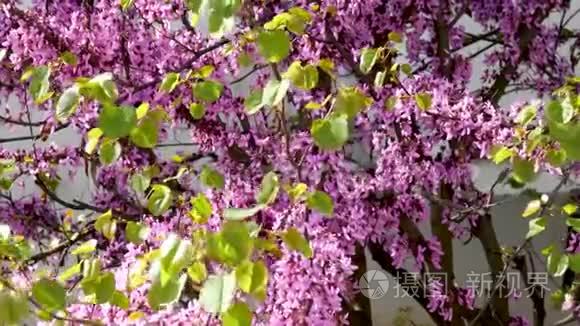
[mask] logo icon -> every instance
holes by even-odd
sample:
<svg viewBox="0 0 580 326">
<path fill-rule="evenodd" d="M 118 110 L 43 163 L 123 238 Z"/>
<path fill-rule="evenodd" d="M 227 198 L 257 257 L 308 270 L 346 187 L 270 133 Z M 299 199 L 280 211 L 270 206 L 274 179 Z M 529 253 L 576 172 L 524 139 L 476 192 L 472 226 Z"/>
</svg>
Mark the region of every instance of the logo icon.
<svg viewBox="0 0 580 326">
<path fill-rule="evenodd" d="M 358 287 L 361 291 L 362 294 L 371 299 L 379 299 L 383 297 L 386 293 L 389 287 L 389 283 L 387 275 L 381 271 L 377 270 L 369 270 L 363 274 L 358 283 Z"/>
</svg>

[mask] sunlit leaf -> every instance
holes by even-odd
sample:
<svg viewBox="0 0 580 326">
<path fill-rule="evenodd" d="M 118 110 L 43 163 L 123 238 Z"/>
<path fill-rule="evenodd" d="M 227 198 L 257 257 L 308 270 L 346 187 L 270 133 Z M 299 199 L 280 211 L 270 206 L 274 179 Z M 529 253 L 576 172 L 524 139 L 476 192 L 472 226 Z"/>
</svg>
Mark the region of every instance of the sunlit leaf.
<svg viewBox="0 0 580 326">
<path fill-rule="evenodd" d="M 193 282 L 197 283 L 201 283 L 202 282 L 207 278 L 207 269 L 205 264 L 201 262 L 197 261 L 187 268 L 187 274 Z"/>
<path fill-rule="evenodd" d="M 372 104 L 373 102 L 371 98 L 363 94 L 359 89 L 351 87 L 347 87 L 340 89 L 336 98 L 335 104 L 335 112 L 339 114 L 345 114 L 351 119 L 355 117 L 358 113 Z"/>
<path fill-rule="evenodd" d="M 317 146 L 325 150 L 336 150 L 341 148 L 345 144 L 349 137 L 348 122 L 345 115 L 338 115 L 323 119 L 319 119 L 314 121 L 311 128 L 311 133 Z"/>
<path fill-rule="evenodd" d="M 225 263 L 229 265 L 234 266 L 249 258 L 254 244 L 249 232 L 248 226 L 244 223 L 239 221 L 226 221 L 219 232 L 209 236 L 207 244 L 208 250 L 208 255 L 214 259 Z"/>
<path fill-rule="evenodd" d="M 102 130 L 104 135 L 111 138 L 119 138 L 128 136 L 137 123 L 137 119 L 135 109 L 130 107 L 119 107 L 111 105 L 105 105 L 100 113 L 98 123 L 98 127 Z"/>
<path fill-rule="evenodd" d="M 263 178 L 261 183 L 260 190 L 256 197 L 256 201 L 260 204 L 267 205 L 271 203 L 276 199 L 279 189 L 279 180 L 277 174 L 272 171 L 266 174 Z"/>
<path fill-rule="evenodd" d="M 155 216 L 159 216 L 163 214 L 171 207 L 173 200 L 171 190 L 168 186 L 157 184 L 152 186 L 151 192 L 148 198 L 148 202 L 147 207 L 150 212 Z"/>
<path fill-rule="evenodd" d="M 322 191 L 317 190 L 308 196 L 307 201 L 307 206 L 312 209 L 328 217 L 332 216 L 334 209 L 334 205 L 331 197 L 326 193 Z"/>
<path fill-rule="evenodd" d="M 199 103 L 191 103 L 189 107 L 189 112 L 193 119 L 198 120 L 202 119 L 204 115 L 206 110 L 204 105 Z"/>
<path fill-rule="evenodd" d="M 165 92 L 167 93 L 171 93 L 176 87 L 179 84 L 180 80 L 180 76 L 179 74 L 174 72 L 170 72 L 165 75 L 160 85 L 160 90 Z"/>
<path fill-rule="evenodd" d="M 283 75 L 283 77 L 289 79 L 292 83 L 295 86 L 302 89 L 307 90 L 313 89 L 318 83 L 319 76 L 318 75 L 318 71 L 316 67 L 312 65 L 303 66 L 299 61 L 294 61 L 290 66 L 287 71 Z"/>
<path fill-rule="evenodd" d="M 229 220 L 243 220 L 249 217 L 253 216 L 263 209 L 266 205 L 257 205 L 257 206 L 250 208 L 228 208 L 224 209 L 223 214 L 224 219 Z"/>
<path fill-rule="evenodd" d="M 239 302 L 232 305 L 226 312 L 222 313 L 222 317 L 223 326 L 251 326 L 252 318 L 252 313 L 249 308 L 247 304 Z"/>
<path fill-rule="evenodd" d="M 193 94 L 196 99 L 210 103 L 217 101 L 220 97 L 223 90 L 223 86 L 220 82 L 209 80 L 196 83 L 193 87 Z"/>
<path fill-rule="evenodd" d="M 75 112 L 79 102 L 80 98 L 79 88 L 76 86 L 72 86 L 64 91 L 60 97 L 56 105 L 56 116 L 59 121 L 65 121 Z"/>
<path fill-rule="evenodd" d="M 261 300 L 265 299 L 265 295 L 268 281 L 268 271 L 266 265 L 261 261 L 254 262 L 246 261 L 241 264 L 236 268 L 235 273 L 239 288 L 244 292 L 252 294 Z"/>
<path fill-rule="evenodd" d="M 121 146 L 119 142 L 111 139 L 105 139 L 101 144 L 99 148 L 99 158 L 101 163 L 105 165 L 110 165 L 118 160 L 122 152 Z"/>
<path fill-rule="evenodd" d="M 528 233 L 526 235 L 526 239 L 528 239 L 534 237 L 542 232 L 546 229 L 547 222 L 545 218 L 543 217 L 538 217 L 540 218 L 536 218 L 529 221 Z"/>
<path fill-rule="evenodd" d="M 199 296 L 199 302 L 204 310 L 209 313 L 221 313 L 227 311 L 232 303 L 235 294 L 236 282 L 235 275 L 231 273 L 229 274 L 210 275 L 204 283 Z"/>
<path fill-rule="evenodd" d="M 55 281 L 47 279 L 42 279 L 36 282 L 35 282 L 32 288 L 32 295 L 36 302 L 42 305 L 43 308 L 49 311 L 56 311 L 63 310 L 66 305 L 66 292 L 62 285 Z"/>
<path fill-rule="evenodd" d="M 77 255 L 83 255 L 95 251 L 97 243 L 97 239 L 92 239 L 83 243 L 70 252 L 72 253 L 70 254 Z"/>
<path fill-rule="evenodd" d="M 380 54 L 381 50 L 376 48 L 369 48 L 367 47 L 362 49 L 360 56 L 359 65 L 359 69 L 360 69 L 362 73 L 367 74 L 371 71 L 377 61 L 378 58 Z"/>
<path fill-rule="evenodd" d="M 527 206 L 522 214 L 523 217 L 529 217 L 533 215 L 539 211 L 541 207 L 542 204 L 540 200 L 538 199 L 528 202 Z"/>
<path fill-rule="evenodd" d="M 423 92 L 415 94 L 414 98 L 418 108 L 423 111 L 430 110 L 431 106 L 432 99 L 430 94 Z"/>
<path fill-rule="evenodd" d="M 87 154 L 92 154 L 96 148 L 98 144 L 99 140 L 103 134 L 102 130 L 99 128 L 93 128 L 87 132 L 86 137 L 86 141 L 84 149 Z"/>
<path fill-rule="evenodd" d="M 129 221 L 125 228 L 125 235 L 127 240 L 135 244 L 139 244 L 146 240 L 149 234 L 150 228 L 140 223 Z"/>
<path fill-rule="evenodd" d="M 191 199 L 192 209 L 189 214 L 195 222 L 202 224 L 207 222 L 207 220 L 211 217 L 213 209 L 211 202 L 208 199 L 203 193 L 199 193 Z"/>
<path fill-rule="evenodd" d="M 217 171 L 211 168 L 211 167 L 207 165 L 205 166 L 204 166 L 200 174 L 200 181 L 206 186 L 211 188 L 222 189 L 224 188 L 225 182 L 224 177 Z"/>
<path fill-rule="evenodd" d="M 113 218 L 111 210 L 110 210 L 96 218 L 95 225 L 95 229 L 105 236 L 107 239 L 112 240 L 114 239 L 116 231 L 116 226 L 117 226 L 116 222 Z"/>
<path fill-rule="evenodd" d="M 260 33 L 257 39 L 258 49 L 260 53 L 268 62 L 275 63 L 279 62 L 287 57 L 290 51 L 290 40 L 288 35 L 286 31 L 280 30 L 273 30 L 269 31 L 267 30 Z"/>
<path fill-rule="evenodd" d="M 303 254 L 307 258 L 311 258 L 313 254 L 308 241 L 296 228 L 290 228 L 281 236 L 285 244 L 291 249 L 299 252 Z"/>
</svg>

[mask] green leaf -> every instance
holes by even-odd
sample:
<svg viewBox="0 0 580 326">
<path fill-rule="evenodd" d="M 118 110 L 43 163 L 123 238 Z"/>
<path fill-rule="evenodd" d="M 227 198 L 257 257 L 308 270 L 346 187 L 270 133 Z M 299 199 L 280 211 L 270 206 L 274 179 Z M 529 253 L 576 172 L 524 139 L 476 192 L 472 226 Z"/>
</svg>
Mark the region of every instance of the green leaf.
<svg viewBox="0 0 580 326">
<path fill-rule="evenodd" d="M 152 117 L 145 117 L 139 124 L 136 128 L 132 129 L 130 133 L 130 138 L 133 143 L 138 147 L 143 148 L 153 148 L 157 145 L 158 137 L 158 130 L 159 126 L 157 121 Z"/>
<path fill-rule="evenodd" d="M 167 93 L 171 93 L 177 86 L 180 82 L 180 76 L 179 74 L 174 72 L 170 72 L 165 75 L 160 85 L 160 90 Z"/>
<path fill-rule="evenodd" d="M 334 62 L 333 62 L 329 59 L 320 59 L 317 65 L 320 69 L 326 73 L 329 77 L 334 78 L 335 78 L 334 73 L 334 69 L 335 67 Z"/>
<path fill-rule="evenodd" d="M 82 263 L 78 263 L 71 266 L 61 273 L 58 277 L 58 281 L 63 282 L 65 282 L 81 272 Z"/>
<path fill-rule="evenodd" d="M 120 0 L 120 5 L 122 10 L 126 10 L 129 9 L 132 5 L 134 0 Z"/>
<path fill-rule="evenodd" d="M 228 208 L 224 209 L 223 214 L 224 219 L 229 220 L 243 220 L 256 214 L 261 210 L 267 206 L 264 205 L 257 205 L 257 206 L 250 208 Z"/>
<path fill-rule="evenodd" d="M 205 221 L 204 223 L 211 217 L 213 209 L 211 202 L 208 199 L 204 193 L 198 193 L 195 197 L 191 199 L 192 209 L 194 214 L 200 217 L 201 221 Z"/>
<path fill-rule="evenodd" d="M 264 105 L 263 101 L 262 100 L 263 92 L 260 88 L 260 90 L 251 91 L 248 97 L 244 100 L 244 104 L 245 110 L 247 114 L 252 115 L 258 112 Z"/>
<path fill-rule="evenodd" d="M 199 103 L 191 103 L 189 107 L 189 112 L 193 119 L 198 120 L 202 119 L 204 115 L 206 110 L 204 105 Z"/>
<path fill-rule="evenodd" d="M 93 128 L 87 132 L 87 140 L 84 149 L 87 154 L 92 154 L 96 148 L 97 145 L 100 139 L 103 134 L 102 130 L 99 128 Z"/>
<path fill-rule="evenodd" d="M 200 174 L 200 180 L 205 186 L 218 189 L 223 189 L 225 185 L 225 181 L 223 176 L 217 171 L 213 169 L 209 166 L 205 165 L 202 170 Z"/>
<path fill-rule="evenodd" d="M 513 161 L 513 170 L 512 175 L 515 180 L 520 183 L 524 184 L 531 181 L 535 178 L 534 165 L 531 161 L 523 159 L 519 157 L 515 157 Z"/>
<path fill-rule="evenodd" d="M 491 149 L 490 153 L 492 161 L 496 164 L 500 164 L 511 157 L 513 155 L 513 151 L 507 147 L 505 146 L 498 145 L 494 145 Z"/>
<path fill-rule="evenodd" d="M 261 32 L 258 36 L 257 41 L 258 49 L 260 53 L 268 62 L 273 63 L 277 63 L 281 61 L 287 57 L 290 52 L 290 40 L 288 34 L 284 30 L 279 30 L 266 31 Z"/>
<path fill-rule="evenodd" d="M 113 218 L 111 209 L 105 213 L 96 218 L 95 225 L 95 229 L 108 239 L 112 241 L 114 239 L 116 231 L 116 222 Z"/>
<path fill-rule="evenodd" d="M 72 255 L 84 255 L 92 252 L 95 251 L 97 243 L 97 239 L 92 239 L 83 243 L 73 250 L 71 252 Z"/>
<path fill-rule="evenodd" d="M 81 81 L 77 82 L 77 86 L 79 86 L 81 95 L 88 97 L 92 99 L 95 99 L 103 104 L 112 105 L 116 100 L 118 96 L 118 91 L 115 84 L 113 80 L 113 75 L 110 73 L 103 73 L 95 76 L 91 79 L 87 81 Z"/>
<path fill-rule="evenodd" d="M 572 203 L 568 203 L 563 206 L 562 209 L 567 215 L 571 215 L 575 213 L 578 209 L 578 206 Z"/>
<path fill-rule="evenodd" d="M 136 118 L 139 120 L 145 117 L 149 111 L 150 107 L 149 103 L 145 102 L 143 102 L 137 107 L 136 112 Z"/>
<path fill-rule="evenodd" d="M 396 43 L 401 43 L 402 41 L 402 37 L 400 33 L 393 31 L 391 32 L 389 32 L 388 37 L 389 40 Z"/>
<path fill-rule="evenodd" d="M 183 289 L 187 279 L 187 275 L 183 274 L 178 278 L 174 277 L 169 279 L 164 285 L 158 280 L 154 281 L 151 286 L 147 295 L 149 305 L 155 310 L 159 310 L 162 306 L 170 304 L 177 301 L 181 295 Z"/>
<path fill-rule="evenodd" d="M 374 84 L 373 84 L 375 88 L 381 88 L 384 84 L 384 82 L 387 76 L 387 72 L 385 71 L 380 71 L 376 73 L 374 81 Z"/>
<path fill-rule="evenodd" d="M 115 290 L 112 295 L 110 299 L 110 303 L 122 309 L 126 310 L 129 308 L 129 304 L 130 304 L 129 300 L 125 294 L 117 290 Z"/>
<path fill-rule="evenodd" d="M 88 260 L 84 260 L 82 263 L 82 267 L 83 277 L 86 279 L 92 279 L 97 277 L 100 272 L 101 268 L 100 267 L 100 261 L 97 259 L 90 259 Z"/>
<path fill-rule="evenodd" d="M 131 131 L 137 124 L 136 112 L 134 108 L 128 107 L 119 107 L 111 105 L 104 105 L 104 106 L 99 116 L 98 126 L 103 132 L 105 136 L 112 138 L 121 138 L 129 135 Z"/>
<path fill-rule="evenodd" d="M 541 200 L 537 199 L 529 202 L 528 202 L 527 206 L 522 215 L 524 217 L 529 217 L 533 215 L 539 211 L 542 205 Z"/>
<path fill-rule="evenodd" d="M 121 155 L 122 151 L 121 145 L 118 141 L 111 139 L 107 139 L 102 142 L 99 151 L 99 158 L 101 163 L 105 165 L 109 165 L 117 161 Z"/>
<path fill-rule="evenodd" d="M 263 261 L 258 261 L 254 263 L 250 261 L 246 261 L 238 266 L 235 271 L 238 287 L 243 291 L 247 293 L 252 294 L 261 300 L 265 299 L 268 280 L 268 271 L 266 266 Z"/>
<path fill-rule="evenodd" d="M 573 228 L 575 232 L 580 232 L 580 219 L 572 217 L 570 217 L 566 219 L 566 225 Z"/>
<path fill-rule="evenodd" d="M 139 244 L 146 240 L 149 234 L 150 230 L 148 227 L 136 222 L 131 221 L 126 224 L 125 233 L 126 239 L 132 243 Z"/>
<path fill-rule="evenodd" d="M 209 15 L 208 24 L 208 30 L 213 37 L 220 37 L 232 29 L 235 25 L 235 19 L 234 15 L 239 9 L 241 5 L 241 0 L 213 0 L 207 2 L 208 11 L 204 14 Z"/>
<path fill-rule="evenodd" d="M 297 251 L 303 254 L 307 258 L 312 258 L 313 254 L 307 239 L 303 237 L 303 236 L 296 228 L 292 227 L 285 232 L 282 236 L 283 241 L 287 245 L 289 249 Z"/>
<path fill-rule="evenodd" d="M 73 53 L 69 51 L 65 51 L 59 56 L 62 61 L 66 64 L 73 66 L 75 66 L 78 64 L 78 60 L 77 56 Z"/>
<path fill-rule="evenodd" d="M 199 302 L 204 310 L 209 313 L 221 313 L 227 311 L 231 305 L 234 297 L 236 286 L 236 280 L 234 275 L 232 273 L 228 274 L 211 275 L 204 283 L 199 295 Z"/>
<path fill-rule="evenodd" d="M 537 108 L 533 105 L 529 105 L 525 107 L 518 113 L 518 114 L 515 120 L 516 122 L 517 123 L 523 126 L 525 126 L 528 124 L 536 117 L 537 113 Z"/>
<path fill-rule="evenodd" d="M 388 110 L 393 110 L 396 105 L 398 101 L 398 97 L 396 96 L 390 96 L 385 102 L 385 108 Z"/>
<path fill-rule="evenodd" d="M 146 191 L 150 184 L 151 180 L 151 178 L 147 175 L 140 173 L 131 176 L 130 181 L 131 188 L 138 194 L 142 194 Z"/>
<path fill-rule="evenodd" d="M 401 65 L 401 71 L 407 75 L 407 76 L 411 76 L 412 74 L 412 68 L 410 64 L 406 63 L 405 63 Z"/>
<path fill-rule="evenodd" d="M 252 318 L 252 313 L 249 308 L 247 304 L 239 302 L 232 305 L 226 312 L 222 313 L 221 319 L 222 317 L 223 326 L 251 326 Z"/>
<path fill-rule="evenodd" d="M 553 250 L 547 258 L 548 272 L 556 277 L 562 276 L 565 272 L 568 267 L 569 263 L 569 256 L 564 254 L 557 250 Z"/>
<path fill-rule="evenodd" d="M 79 88 L 76 86 L 72 86 L 65 90 L 59 99 L 56 105 L 56 118 L 61 122 L 65 121 L 75 112 L 79 102 L 80 98 Z"/>
<path fill-rule="evenodd" d="M 311 130 L 311 134 L 317 146 L 324 150 L 338 150 L 345 144 L 349 137 L 348 122 L 345 115 L 336 115 L 328 118 L 315 120 L 312 125 Z"/>
<path fill-rule="evenodd" d="M 372 104 L 372 99 L 364 95 L 359 89 L 352 87 L 340 88 L 334 106 L 335 104 L 335 112 L 340 115 L 345 114 L 351 119 L 355 117 L 359 112 Z"/>
<path fill-rule="evenodd" d="M 0 324 L 5 325 L 24 325 L 24 321 L 27 317 L 30 309 L 27 299 L 24 295 L 10 293 L 3 289 L 0 293 Z"/>
<path fill-rule="evenodd" d="M 264 105 L 273 107 L 281 103 L 284 98 L 285 97 L 289 87 L 289 81 L 285 79 L 279 81 L 275 79 L 271 79 L 266 85 L 263 91 L 261 105 L 264 106 Z"/>
<path fill-rule="evenodd" d="M 572 254 L 574 255 L 569 255 L 569 265 L 570 269 L 576 273 L 580 273 L 580 254 Z"/>
<path fill-rule="evenodd" d="M 30 78 L 29 91 L 36 103 L 39 104 L 43 103 L 49 96 L 50 83 L 49 78 L 50 80 L 51 71 L 50 67 L 44 65 L 33 68 Z"/>
<path fill-rule="evenodd" d="M 237 221 L 226 221 L 222 226 L 222 228 L 220 232 L 208 236 L 207 247 L 208 255 L 214 259 L 225 263 L 231 266 L 234 266 L 249 258 L 252 252 L 254 243 L 249 233 L 249 230 L 247 224 Z"/>
<path fill-rule="evenodd" d="M 286 12 L 280 13 L 277 15 L 270 21 L 263 25 L 266 30 L 276 30 L 286 28 L 293 33 L 297 35 L 301 35 L 304 34 L 305 28 L 307 23 L 311 22 L 311 16 L 309 12 L 299 7 L 295 7 L 290 9 Z"/>
<path fill-rule="evenodd" d="M 223 85 L 215 81 L 207 80 L 200 82 L 196 83 L 193 88 L 193 93 L 194 97 L 200 100 L 212 103 L 219 99 L 223 90 Z"/>
<path fill-rule="evenodd" d="M 260 190 L 256 197 L 256 201 L 260 204 L 268 205 L 275 201 L 279 190 L 279 180 L 277 174 L 272 171 L 266 174 L 263 178 L 261 183 Z"/>
<path fill-rule="evenodd" d="M 359 66 L 360 69 L 363 74 L 368 74 L 372 69 L 381 53 L 381 49 L 375 48 L 371 48 L 367 47 L 362 49 L 360 57 L 360 61 Z"/>
<path fill-rule="evenodd" d="M 319 77 L 318 70 L 315 66 L 311 65 L 302 66 L 301 62 L 295 60 L 289 67 L 287 71 L 282 75 L 282 77 L 290 80 L 295 87 L 306 90 L 310 90 L 314 88 L 318 83 Z"/>
<path fill-rule="evenodd" d="M 115 278 L 113 272 L 106 272 L 99 277 L 98 285 L 95 288 L 95 294 L 96 302 L 100 304 L 108 302 L 112 297 L 115 290 Z"/>
<path fill-rule="evenodd" d="M 238 55 L 237 61 L 240 66 L 245 68 L 251 66 L 253 62 L 252 57 L 246 52 L 244 52 Z"/>
<path fill-rule="evenodd" d="M 32 295 L 36 302 L 42 305 L 42 307 L 48 311 L 52 312 L 57 311 L 64 310 L 66 303 L 66 291 L 58 282 L 44 278 L 34 283 L 32 290 Z"/>
<path fill-rule="evenodd" d="M 538 217 L 540 218 L 535 218 L 529 221 L 529 229 L 527 234 L 526 235 L 526 239 L 530 239 L 530 238 L 534 237 L 542 232 L 546 229 L 547 222 L 546 218 L 542 217 Z"/>
<path fill-rule="evenodd" d="M 332 198 L 326 193 L 322 191 L 317 190 L 311 194 L 307 199 L 307 206 L 323 215 L 328 217 L 332 216 L 334 207 Z"/>
<path fill-rule="evenodd" d="M 423 111 L 429 110 L 431 107 L 432 98 L 430 94 L 423 92 L 415 94 L 414 98 L 418 108 Z"/>
<path fill-rule="evenodd" d="M 155 216 L 159 216 L 165 213 L 171 206 L 173 200 L 171 190 L 168 186 L 157 184 L 152 186 L 151 192 L 149 196 L 148 201 L 147 207 L 150 212 Z"/>
<path fill-rule="evenodd" d="M 574 114 L 573 107 L 567 103 L 561 102 L 557 100 L 552 100 L 546 107 L 546 117 L 550 123 L 552 122 L 564 124 L 568 123 L 572 118 Z"/>
<path fill-rule="evenodd" d="M 172 232 L 163 243 L 160 248 L 160 259 L 161 265 L 165 271 L 167 271 L 170 275 L 174 275 L 178 273 L 188 265 L 190 264 L 193 256 L 193 247 L 191 241 L 182 239 Z"/>
<path fill-rule="evenodd" d="M 191 266 L 187 268 L 187 274 L 194 283 L 198 283 L 198 284 L 204 281 L 207 277 L 207 269 L 205 264 L 199 261 L 195 261 Z"/>
<path fill-rule="evenodd" d="M 296 202 L 302 200 L 304 195 L 308 189 L 307 185 L 303 183 L 298 183 L 291 187 L 289 186 L 284 186 L 284 188 L 288 194 L 292 202 Z"/>
<path fill-rule="evenodd" d="M 548 162 L 552 165 L 556 167 L 563 165 L 566 161 L 567 156 L 565 151 L 561 149 L 557 150 L 554 149 L 550 150 L 546 153 L 546 158 Z"/>
</svg>

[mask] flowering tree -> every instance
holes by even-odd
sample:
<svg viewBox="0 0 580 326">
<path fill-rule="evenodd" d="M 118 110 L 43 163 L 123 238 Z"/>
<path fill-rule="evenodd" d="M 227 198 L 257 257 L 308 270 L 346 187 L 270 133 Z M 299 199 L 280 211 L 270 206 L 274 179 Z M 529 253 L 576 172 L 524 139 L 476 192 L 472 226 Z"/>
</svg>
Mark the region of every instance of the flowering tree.
<svg viewBox="0 0 580 326">
<path fill-rule="evenodd" d="M 532 238 L 547 228 L 548 220 L 569 225 L 569 233 L 543 251 L 551 274 L 566 281 L 552 299 L 572 312 L 564 324 L 580 316 L 574 272 L 580 272 L 580 241 L 575 202 L 556 203 L 555 194 L 579 172 L 575 163 L 580 158 L 579 79 L 572 76 L 580 58 L 580 31 L 568 27 L 579 16 L 566 0 L 486 1 L 330 0 L 326 1 L 222 0 L 91 0 L 35 1 L 0 0 L 0 93 L 8 108 L 0 118 L 5 128 L 24 128 L 30 135 L 0 139 L 0 143 L 11 145 L 0 150 L 0 259 L 0 324 L 18 324 L 28 320 L 82 324 L 148 324 L 301 325 L 370 324 L 370 303 L 355 286 L 366 269 L 365 250 L 390 274 L 439 272 L 447 275 L 444 281 L 426 283 L 415 280 L 421 291 L 411 294 L 437 325 L 505 325 L 544 324 L 547 304 L 541 295 L 530 293 L 534 309 L 529 316 L 511 316 L 508 298 L 498 293 L 509 271 L 534 271 L 527 258 Z M 520 189 L 540 171 L 550 172 L 562 180 L 550 194 L 534 193 L 522 216 L 529 218 L 529 232 L 516 249 L 505 248 L 497 239 L 489 209 L 495 205 L 494 188 L 504 182 Z M 494 281 L 483 305 L 475 305 L 475 294 L 455 279 L 452 241 L 480 241 Z M 506 167 L 490 190 L 475 189 L 469 166 L 484 157 Z M 83 173 L 91 180 L 91 200 L 72 199 L 58 191 L 60 182 L 76 182 Z M 499 101 L 506 93 L 530 89 L 546 100 L 499 107 Z M 51 144 L 52 135 L 69 128 L 79 135 L 67 144 Z M 171 142 L 176 127 L 188 130 L 189 144 Z M 472 73 L 472 60 L 483 55 L 486 68 L 481 77 Z M 481 24 L 481 32 L 471 33 L 464 24 Z M 481 78 L 482 89 L 469 90 L 469 83 Z M 247 93 L 235 89 L 242 80 L 251 86 Z M 423 223 L 431 226 L 432 236 L 419 231 Z M 562 17 L 557 24 L 547 22 L 548 15 Z"/>
</svg>

